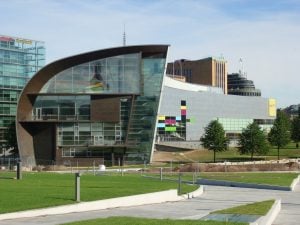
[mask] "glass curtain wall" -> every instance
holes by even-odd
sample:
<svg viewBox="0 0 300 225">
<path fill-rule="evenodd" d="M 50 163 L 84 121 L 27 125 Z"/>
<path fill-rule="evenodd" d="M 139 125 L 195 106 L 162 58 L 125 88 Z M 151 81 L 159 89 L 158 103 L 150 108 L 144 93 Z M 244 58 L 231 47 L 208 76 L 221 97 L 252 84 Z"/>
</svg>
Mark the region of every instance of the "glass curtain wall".
<svg viewBox="0 0 300 225">
<path fill-rule="evenodd" d="M 90 95 L 66 96 L 49 96 L 45 95 L 43 96 L 38 96 L 34 104 L 33 109 L 32 116 L 32 120 L 90 120 Z"/>
<path fill-rule="evenodd" d="M 149 161 L 153 143 L 156 120 L 157 113 L 163 78 L 165 65 L 165 57 L 160 55 L 155 55 L 150 57 L 144 57 L 142 60 L 142 68 L 141 72 L 142 82 L 142 92 L 141 96 L 138 96 L 135 102 L 133 107 L 128 136 L 128 145 L 130 146 L 127 150 L 127 157 L 133 161 Z"/>
<path fill-rule="evenodd" d="M 90 114 L 91 108 L 91 94 L 135 94 L 139 94 L 141 85 L 140 71 L 141 65 L 141 53 L 116 56 L 90 62 L 72 67 L 59 73 L 47 82 L 42 89 L 33 106 L 32 119 L 36 121 L 53 120 L 58 122 L 57 129 L 57 147 L 61 148 L 63 157 L 80 156 L 88 157 L 98 155 L 96 147 L 119 146 L 125 146 L 131 102 L 129 97 L 120 98 L 120 118 L 118 123 L 99 122 L 91 122 Z"/>
<path fill-rule="evenodd" d="M 126 149 L 125 153 L 128 160 L 149 160 L 152 147 L 158 107 L 165 65 L 165 56 L 161 55 L 154 55 L 145 57 L 140 53 L 136 53 L 111 57 L 82 64 L 73 67 L 59 73 L 47 82 L 41 90 L 41 94 L 37 97 L 33 107 L 32 120 L 58 120 L 57 131 L 57 145 L 62 151 L 62 157 L 71 157 L 75 156 L 86 157 L 97 156 L 103 153 L 103 149 L 118 149 L 122 151 Z M 100 121 L 90 121 L 91 101 L 91 94 L 96 95 L 105 95 L 109 97 L 110 94 L 127 94 L 134 97 L 124 97 L 120 98 L 120 118 L 119 122 L 115 123 Z"/>
<path fill-rule="evenodd" d="M 122 98 L 120 101 L 121 108 L 120 121 L 119 123 L 93 122 L 89 123 L 59 123 L 58 127 L 57 138 L 57 146 L 62 148 L 62 157 L 80 156 L 85 157 L 99 156 L 98 149 L 94 147 L 103 147 L 124 146 L 126 138 L 128 123 L 130 106 L 131 102 L 129 99 Z"/>
<path fill-rule="evenodd" d="M 45 50 L 44 43 L 42 42 L 19 38 L 0 35 L 0 143 L 5 143 L 4 135 L 9 125 L 16 120 L 15 119 L 17 102 L 20 92 L 28 81 L 45 63 Z"/>
<path fill-rule="evenodd" d="M 90 62 L 73 67 L 63 71 L 58 74 L 50 80 L 46 84 L 41 91 L 41 93 L 136 93 L 136 94 L 140 93 L 140 63 L 139 65 L 140 58 L 140 54 L 127 54 L 103 59 Z"/>
</svg>

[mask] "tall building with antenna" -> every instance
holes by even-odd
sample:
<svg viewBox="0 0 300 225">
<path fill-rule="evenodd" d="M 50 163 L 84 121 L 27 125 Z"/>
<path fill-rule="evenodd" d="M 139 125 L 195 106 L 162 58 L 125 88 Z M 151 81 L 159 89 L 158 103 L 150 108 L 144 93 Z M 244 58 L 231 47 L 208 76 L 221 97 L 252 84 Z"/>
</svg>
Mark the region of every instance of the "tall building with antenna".
<svg viewBox="0 0 300 225">
<path fill-rule="evenodd" d="M 260 90 L 255 88 L 254 82 L 252 80 L 248 80 L 247 77 L 246 73 L 244 70 L 244 63 L 242 58 L 239 59 L 240 66 L 239 73 L 236 73 L 228 74 L 227 80 L 228 78 L 228 94 L 232 95 L 251 96 L 261 96 L 261 92 Z"/>
</svg>

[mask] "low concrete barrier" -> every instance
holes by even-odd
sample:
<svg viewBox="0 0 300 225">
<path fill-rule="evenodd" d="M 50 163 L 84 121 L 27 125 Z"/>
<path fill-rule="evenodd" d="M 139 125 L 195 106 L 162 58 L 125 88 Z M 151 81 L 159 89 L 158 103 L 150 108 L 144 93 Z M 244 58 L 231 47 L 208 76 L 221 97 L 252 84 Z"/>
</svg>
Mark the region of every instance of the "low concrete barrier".
<svg viewBox="0 0 300 225">
<path fill-rule="evenodd" d="M 300 175 L 298 175 L 298 177 L 294 179 L 291 185 L 290 186 L 291 191 L 294 191 L 297 184 L 299 183 L 300 179 Z"/>
<path fill-rule="evenodd" d="M 177 194 L 177 190 L 174 189 L 165 191 L 136 195 L 116 198 L 89 202 L 83 202 L 75 204 L 46 208 L 41 209 L 29 210 L 17 212 L 12 213 L 0 214 L 0 221 L 3 220 L 13 219 L 20 218 L 33 217 L 58 214 L 65 214 L 69 213 L 90 211 L 97 210 L 120 207 L 137 206 L 141 205 L 167 202 L 178 201 L 199 196 L 203 193 L 203 187 L 199 187 L 196 191 L 183 195 L 179 196 Z"/>
<path fill-rule="evenodd" d="M 192 192 L 185 194 L 181 195 L 181 197 L 183 197 L 185 199 L 189 199 L 197 197 L 203 194 L 204 191 L 203 186 L 200 186 L 198 189 L 193 192 Z"/>
<path fill-rule="evenodd" d="M 279 186 L 271 185 L 259 184 L 247 183 L 228 181 L 217 180 L 207 179 L 198 179 L 197 182 L 198 184 L 205 185 L 224 186 L 234 187 L 249 188 L 263 189 L 274 190 L 291 191 L 291 187 Z"/>
<path fill-rule="evenodd" d="M 272 224 L 276 218 L 279 213 L 281 209 L 281 200 L 276 200 L 273 205 L 269 211 L 266 215 L 261 217 L 256 221 L 252 223 L 248 224 L 251 225 L 272 225 Z"/>
</svg>

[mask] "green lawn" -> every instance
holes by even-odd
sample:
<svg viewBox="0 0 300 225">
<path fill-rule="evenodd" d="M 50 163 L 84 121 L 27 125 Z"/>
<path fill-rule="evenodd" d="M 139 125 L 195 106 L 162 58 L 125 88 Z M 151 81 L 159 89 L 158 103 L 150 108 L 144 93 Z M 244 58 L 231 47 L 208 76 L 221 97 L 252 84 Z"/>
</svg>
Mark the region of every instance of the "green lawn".
<svg viewBox="0 0 300 225">
<path fill-rule="evenodd" d="M 194 174 L 196 180 L 201 178 L 219 180 L 231 181 L 248 183 L 263 184 L 273 185 L 280 186 L 290 186 L 294 179 L 298 177 L 299 174 L 295 173 L 273 173 L 243 172 L 202 172 Z M 187 172 L 182 174 L 182 181 L 193 181 L 193 173 Z M 176 180 L 178 179 L 178 173 L 171 173 L 163 173 L 163 178 L 168 178 Z M 159 178 L 160 175 L 157 173 L 145 173 L 145 175 L 152 176 Z"/>
<path fill-rule="evenodd" d="M 39 173 L 23 173 L 23 180 L 9 179 L 15 176 L 15 173 L 6 173 L 0 172 L 0 213 L 4 213 L 30 209 L 54 206 L 75 203 L 74 198 L 74 174 Z M 173 189 L 177 189 L 177 183 L 173 182 L 150 179 L 146 179 L 138 175 L 112 176 L 107 176 L 103 175 L 99 176 L 87 175 L 81 175 L 81 201 L 87 201 L 98 200 L 139 194 L 159 191 Z M 183 185 L 182 192 L 184 193 L 193 191 L 198 188 L 197 186 L 187 185 Z"/>
<path fill-rule="evenodd" d="M 145 218 L 123 217 L 110 217 L 108 218 L 104 218 L 91 220 L 75 222 L 71 223 L 67 223 L 64 225 L 106 225 L 110 224 L 115 225 L 246 225 L 247 223 L 222 222 L 215 221 L 211 221 L 189 220 L 181 220 L 159 219 L 149 219 Z"/>
<path fill-rule="evenodd" d="M 250 161 L 251 159 L 250 154 L 241 155 L 236 148 L 230 148 L 228 151 L 220 152 L 216 154 L 216 160 L 219 161 Z M 280 158 L 300 158 L 300 148 L 298 149 L 295 148 L 295 144 L 291 143 L 284 148 L 280 150 Z M 254 155 L 254 160 L 277 160 L 277 148 L 273 147 L 272 147 L 269 152 L 265 155 L 260 156 L 256 155 Z M 212 162 L 213 160 L 213 153 L 212 151 L 204 150 L 206 152 L 204 152 L 198 156 L 198 160 L 204 162 Z"/>
<path fill-rule="evenodd" d="M 200 177 L 202 178 L 220 180 L 232 181 L 248 183 L 263 184 L 275 185 L 280 186 L 290 186 L 292 182 L 295 178 L 297 178 L 298 174 L 294 173 L 247 173 L 249 172 L 243 173 L 234 173 L 230 172 L 224 173 L 225 172 L 220 172 L 218 173 L 200 173 Z"/>
<path fill-rule="evenodd" d="M 217 211 L 211 212 L 214 214 L 238 214 L 257 215 L 262 215 L 260 216 L 266 215 L 271 208 L 275 201 L 276 200 L 266 200 L 268 201 L 257 202 L 240 206 L 235 207 Z"/>
<path fill-rule="evenodd" d="M 177 152 L 170 152 L 168 156 L 169 160 L 164 161 L 167 163 L 173 160 L 173 166 L 175 166 L 177 162 L 183 163 L 186 162 L 213 162 L 213 151 L 210 151 L 202 149 L 200 150 L 189 151 Z M 220 162 L 229 161 L 233 162 L 238 161 L 250 161 L 251 159 L 250 154 L 246 154 L 242 155 L 238 152 L 237 148 L 230 148 L 226 151 L 222 152 L 216 152 L 216 161 Z M 295 146 L 295 143 L 291 142 L 287 146 L 280 150 L 280 158 L 300 158 L 300 148 L 297 149 Z M 277 148 L 273 146 L 268 153 L 268 154 L 260 156 L 254 155 L 254 160 L 277 160 Z M 167 166 L 171 166 L 168 163 Z M 167 154 L 169 153 L 164 153 Z"/>
</svg>

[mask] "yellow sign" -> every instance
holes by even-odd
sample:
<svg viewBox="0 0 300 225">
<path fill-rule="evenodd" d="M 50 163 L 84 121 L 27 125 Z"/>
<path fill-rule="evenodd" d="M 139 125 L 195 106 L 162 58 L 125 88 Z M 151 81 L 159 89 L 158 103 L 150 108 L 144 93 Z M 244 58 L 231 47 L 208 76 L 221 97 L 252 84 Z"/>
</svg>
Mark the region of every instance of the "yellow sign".
<svg viewBox="0 0 300 225">
<path fill-rule="evenodd" d="M 165 116 L 161 116 L 163 115 L 159 116 L 158 115 L 158 120 L 165 120 Z"/>
<path fill-rule="evenodd" d="M 269 116 L 276 117 L 276 99 L 269 99 L 268 103 L 269 115 Z"/>
<path fill-rule="evenodd" d="M 26 44 L 32 44 L 32 41 L 31 40 L 21 39 L 16 39 L 16 42 Z"/>
</svg>

